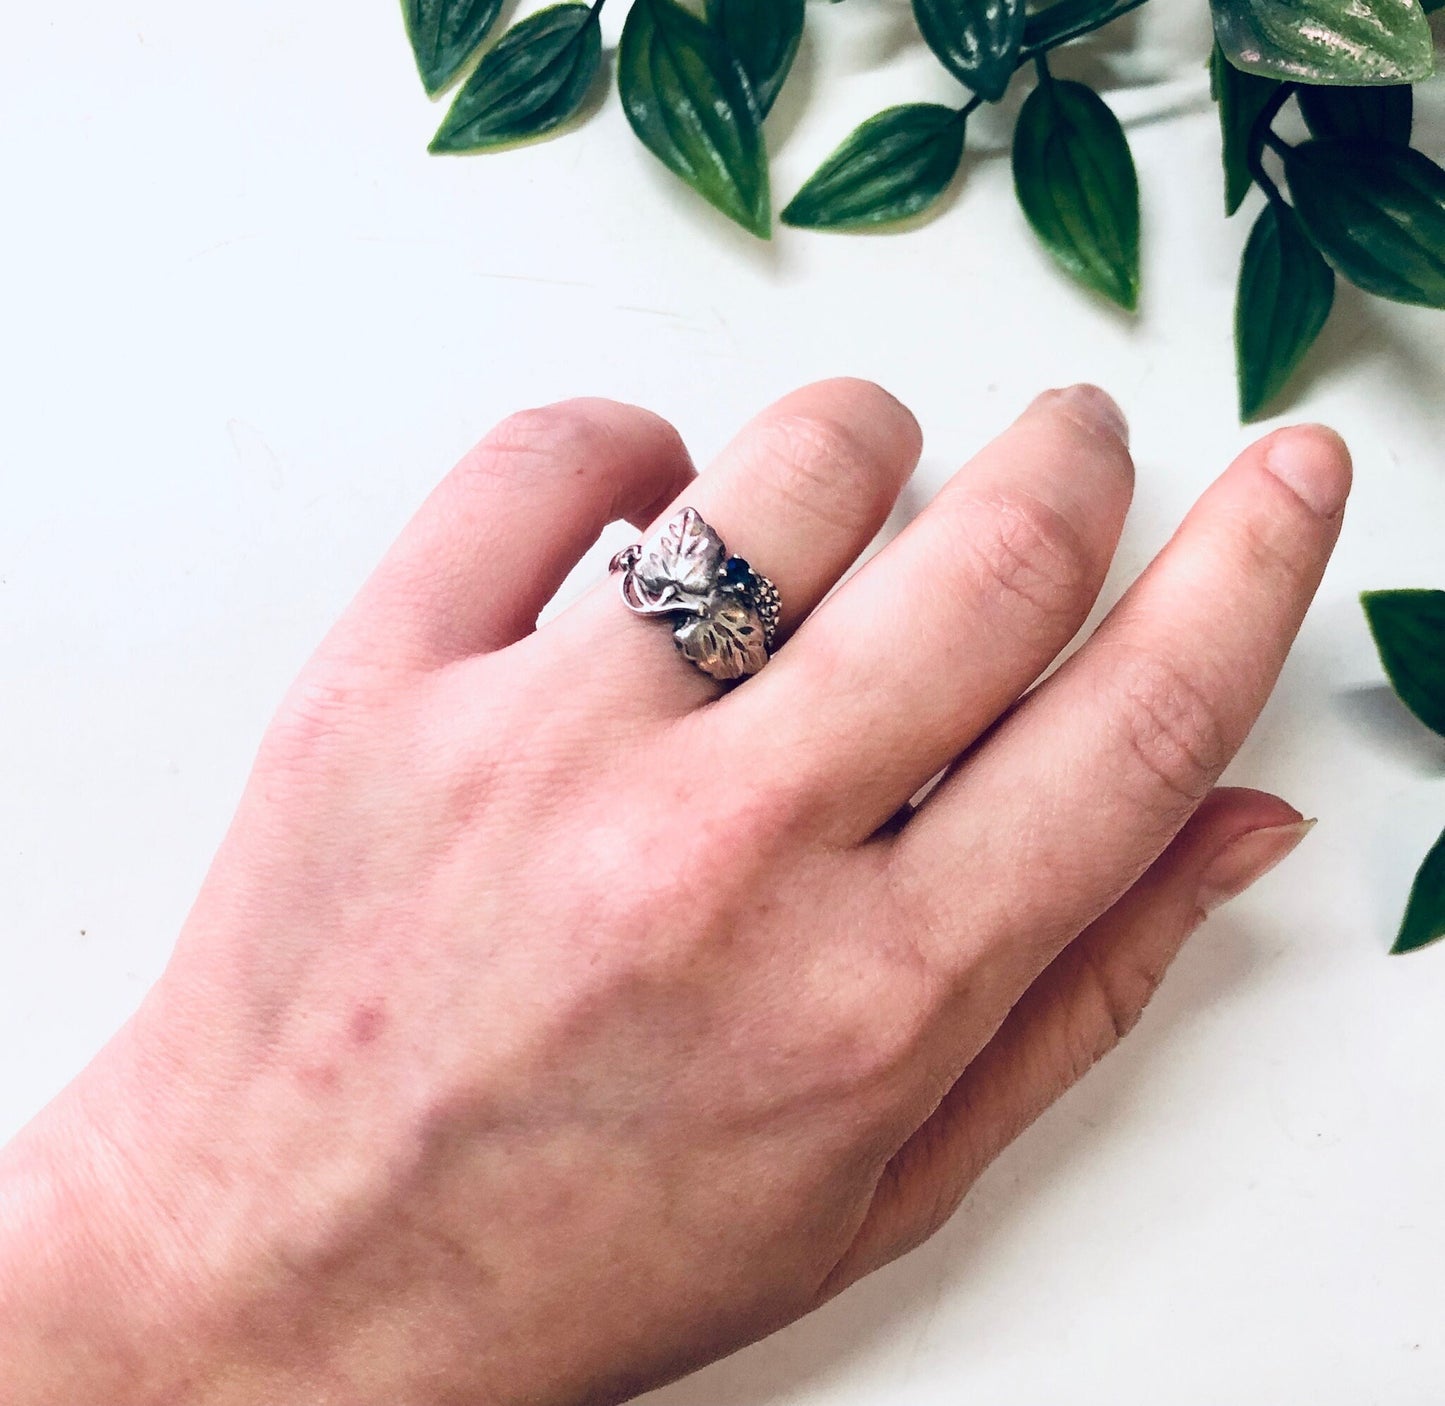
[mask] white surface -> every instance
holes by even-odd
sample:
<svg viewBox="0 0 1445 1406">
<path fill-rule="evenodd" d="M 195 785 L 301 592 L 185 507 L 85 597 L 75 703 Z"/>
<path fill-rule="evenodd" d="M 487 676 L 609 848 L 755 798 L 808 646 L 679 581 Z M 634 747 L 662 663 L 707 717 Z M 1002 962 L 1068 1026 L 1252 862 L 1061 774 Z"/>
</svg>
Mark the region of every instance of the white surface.
<svg viewBox="0 0 1445 1406">
<path fill-rule="evenodd" d="M 423 149 L 439 115 L 419 93 L 394 4 L 83 0 L 13 10 L 0 57 L 0 487 L 0 784 L 0 1137 L 16 1128 L 80 1067 L 157 973 L 235 800 L 262 724 L 310 647 L 435 478 L 493 421 L 516 406 L 587 392 L 642 400 L 674 419 L 703 457 L 760 405 L 799 382 L 838 371 L 877 377 L 917 410 L 929 439 L 909 511 L 1039 387 L 1091 377 L 1114 389 L 1132 416 L 1140 471 L 1137 505 L 1112 589 L 1155 548 L 1200 488 L 1247 439 L 1232 418 L 1230 303 L 1244 224 L 1221 219 L 1214 116 L 1205 96 L 1203 3 L 1152 7 L 1144 56 L 1058 61 L 1103 83 L 1130 126 L 1144 191 L 1146 300 L 1133 328 L 1055 278 L 1015 212 L 997 126 L 975 122 L 965 180 L 945 216 L 906 237 L 850 239 L 783 233 L 771 248 L 748 242 L 670 181 L 632 141 L 614 100 L 583 130 L 537 149 L 485 159 L 434 160 Z M 1294 413 L 1337 424 L 1357 452 L 1359 486 L 1342 548 L 1274 703 L 1233 776 L 1276 790 L 1322 821 L 1297 858 L 1196 940 L 1136 1036 L 1007 1155 L 936 1241 L 792 1330 L 657 1396 L 658 1406 L 894 1402 L 1183 1406 L 1256 1401 L 1435 1406 L 1444 1396 L 1445 949 L 1398 961 L 1384 956 L 1414 866 L 1445 820 L 1445 755 L 1386 702 L 1355 597 L 1362 587 L 1445 583 L 1445 318 L 1371 303 L 1345 288 Z M 799 83 L 773 122 L 777 191 L 785 197 L 852 123 L 889 102 L 951 91 L 907 34 L 903 0 L 818 5 Z M 1437 158 L 1445 123 L 1439 87 L 1429 95 Z"/>
</svg>

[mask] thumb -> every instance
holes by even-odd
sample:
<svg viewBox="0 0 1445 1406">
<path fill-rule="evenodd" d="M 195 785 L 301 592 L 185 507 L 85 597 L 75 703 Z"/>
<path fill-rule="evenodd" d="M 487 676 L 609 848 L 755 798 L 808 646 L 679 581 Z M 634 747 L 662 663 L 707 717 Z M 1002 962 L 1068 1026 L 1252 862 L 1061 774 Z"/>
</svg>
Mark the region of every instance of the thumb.
<svg viewBox="0 0 1445 1406">
<path fill-rule="evenodd" d="M 888 1164 L 858 1237 L 825 1285 L 824 1298 L 923 1242 L 950 1217 L 971 1185 L 992 1160 L 1133 1027 L 1183 943 L 1209 913 L 1259 879 L 1298 846 L 1313 824 L 1279 798 L 1257 791 L 1221 787 L 1212 793 L 1160 858 L 1118 902 L 1090 926 L 1040 974 L 934 1112 Z"/>
</svg>

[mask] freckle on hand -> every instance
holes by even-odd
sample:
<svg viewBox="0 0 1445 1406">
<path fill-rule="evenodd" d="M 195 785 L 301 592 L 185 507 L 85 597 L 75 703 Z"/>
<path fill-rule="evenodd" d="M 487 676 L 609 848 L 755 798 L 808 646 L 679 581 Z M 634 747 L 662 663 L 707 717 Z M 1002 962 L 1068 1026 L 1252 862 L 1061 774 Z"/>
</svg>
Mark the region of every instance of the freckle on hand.
<svg viewBox="0 0 1445 1406">
<path fill-rule="evenodd" d="M 385 1027 L 386 1019 L 384 1009 L 380 1003 L 363 1003 L 353 1012 L 349 1025 L 349 1035 L 354 1044 L 363 1046 L 374 1042 Z"/>
</svg>

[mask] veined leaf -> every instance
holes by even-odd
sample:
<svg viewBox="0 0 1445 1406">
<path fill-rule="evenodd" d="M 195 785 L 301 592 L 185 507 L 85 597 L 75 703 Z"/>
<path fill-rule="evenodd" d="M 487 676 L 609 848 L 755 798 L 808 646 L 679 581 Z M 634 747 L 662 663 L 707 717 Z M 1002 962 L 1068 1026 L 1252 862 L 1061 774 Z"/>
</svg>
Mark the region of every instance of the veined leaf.
<svg viewBox="0 0 1445 1406">
<path fill-rule="evenodd" d="M 1246 73 L 1230 64 L 1216 42 L 1211 57 L 1211 89 L 1219 108 L 1225 187 L 1225 215 L 1235 214 L 1253 182 L 1249 167 L 1250 143 L 1255 123 L 1280 86 L 1278 81 Z"/>
<path fill-rule="evenodd" d="M 789 225 L 833 230 L 875 227 L 910 217 L 929 207 L 950 184 L 961 162 L 966 123 L 961 111 L 937 104 L 908 104 L 887 109 L 864 122 L 827 158 L 782 213 L 781 219 Z"/>
<path fill-rule="evenodd" d="M 1299 104 L 1312 136 L 1323 139 L 1364 139 L 1407 146 L 1410 140 L 1413 117 L 1413 88 L 1407 84 L 1373 87 L 1347 86 L 1302 86 L 1297 91 Z"/>
<path fill-rule="evenodd" d="M 640 140 L 670 169 L 718 209 L 761 238 L 770 237 L 771 215 L 767 158 L 761 130 L 761 114 L 745 71 L 718 32 L 672 0 L 635 0 L 623 26 L 618 63 L 619 86 L 627 119 Z"/>
<path fill-rule="evenodd" d="M 1125 134 L 1114 114 L 1090 87 L 1074 81 L 1050 79 L 1041 83 L 1027 98 L 1018 118 L 1013 145 L 1013 171 L 1018 199 L 1033 229 L 1055 260 L 1076 278 L 1131 312 L 1137 305 L 1139 282 L 1139 203 L 1137 177 Z"/>
<path fill-rule="evenodd" d="M 1236 301 L 1235 332 L 1241 419 L 1248 421 L 1283 388 L 1324 326 L 1333 302 L 1335 275 L 1310 242 L 1293 211 L 1280 201 L 1268 201 L 1255 223 L 1243 254 Z"/>
<path fill-rule="evenodd" d="M 975 93 L 991 102 L 1001 98 L 1012 76 L 1023 41 L 1025 21 L 1025 0 L 913 0 L 913 9 L 924 38 L 939 60 L 962 82 Z"/>
<path fill-rule="evenodd" d="M 402 0 L 403 15 L 420 75 L 428 95 L 435 96 L 448 86 L 479 47 L 498 17 L 504 0 Z"/>
<path fill-rule="evenodd" d="M 1445 936 L 1445 833 L 1424 860 L 1415 878 L 1400 931 L 1391 951 L 1397 955 L 1415 951 Z"/>
<path fill-rule="evenodd" d="M 1408 589 L 1368 592 L 1361 599 L 1386 674 L 1403 703 L 1430 729 L 1445 737 L 1445 590 Z"/>
<path fill-rule="evenodd" d="M 1386 143 L 1357 141 L 1315 140 L 1294 147 L 1285 154 L 1285 169 L 1295 206 L 1312 241 L 1339 272 L 1366 291 L 1398 301 L 1445 308 L 1445 171 L 1418 151 Z"/>
<path fill-rule="evenodd" d="M 578 3 L 563 3 L 549 7 L 516 24 L 485 56 L 461 90 L 429 149 L 433 152 L 459 152 L 487 150 L 540 135 L 559 126 L 578 110 L 598 70 L 601 54 L 599 7 Z"/>
<path fill-rule="evenodd" d="M 1270 77 L 1314 83 L 1367 84 L 1414 82 L 1429 75 L 1434 64 L 1429 26 L 1418 0 L 1212 0 L 1215 35 L 1228 60 L 1241 69 Z"/>
<path fill-rule="evenodd" d="M 708 12 L 712 25 L 722 36 L 728 48 L 741 64 L 752 86 L 759 110 L 765 116 L 771 109 L 793 64 L 804 28 L 805 0 L 710 0 Z"/>
</svg>

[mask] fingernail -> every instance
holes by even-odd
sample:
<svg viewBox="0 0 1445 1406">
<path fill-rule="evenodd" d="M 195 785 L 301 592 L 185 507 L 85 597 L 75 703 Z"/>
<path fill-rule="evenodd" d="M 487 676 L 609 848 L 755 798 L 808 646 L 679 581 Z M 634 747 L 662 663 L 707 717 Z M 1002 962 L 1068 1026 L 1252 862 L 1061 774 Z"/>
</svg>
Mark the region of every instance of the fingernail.
<svg viewBox="0 0 1445 1406">
<path fill-rule="evenodd" d="M 1199 907 L 1208 914 L 1239 895 L 1288 857 L 1317 823 L 1313 818 L 1288 824 L 1249 831 L 1230 842 L 1214 859 L 1205 871 L 1199 887 Z"/>
<path fill-rule="evenodd" d="M 1305 425 L 1282 431 L 1271 439 L 1265 454 L 1265 467 L 1289 487 L 1319 516 L 1330 518 L 1342 511 L 1348 497 L 1352 476 L 1350 455 L 1340 436 L 1324 425 Z"/>
<path fill-rule="evenodd" d="M 1127 447 L 1129 440 L 1129 426 L 1124 413 L 1115 400 L 1099 387 L 1088 383 L 1081 383 L 1056 391 L 1061 406 L 1069 416 L 1089 429 L 1106 434 L 1117 439 Z"/>
</svg>

